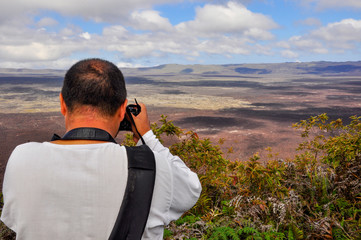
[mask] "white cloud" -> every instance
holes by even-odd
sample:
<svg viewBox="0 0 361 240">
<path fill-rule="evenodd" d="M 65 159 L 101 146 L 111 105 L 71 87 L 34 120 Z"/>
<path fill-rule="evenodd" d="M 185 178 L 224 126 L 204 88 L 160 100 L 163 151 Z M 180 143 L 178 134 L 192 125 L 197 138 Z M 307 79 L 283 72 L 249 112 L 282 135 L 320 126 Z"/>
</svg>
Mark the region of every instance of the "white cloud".
<svg viewBox="0 0 361 240">
<path fill-rule="evenodd" d="M 52 42 L 41 42 L 31 42 L 14 45 L 6 45 L 2 44 L 0 50 L 0 59 L 6 59 L 10 61 L 26 62 L 29 61 L 52 61 L 69 56 L 74 52 L 78 51 L 79 47 L 76 46 L 79 44 L 69 43 L 65 43 L 65 44 L 60 41 Z"/>
<path fill-rule="evenodd" d="M 27 68 L 32 69 L 30 68 L 39 69 L 46 69 L 44 68 L 53 69 L 67 69 L 74 64 L 77 60 L 69 58 L 62 58 L 52 61 L 27 61 L 23 62 L 13 61 L 6 60 L 8 61 L 0 61 L 0 64 L 2 68 Z"/>
<path fill-rule="evenodd" d="M 286 55 L 292 56 L 293 53 L 298 52 L 299 54 L 312 53 L 320 54 L 337 53 L 343 53 L 346 51 L 351 50 L 358 51 L 361 41 L 361 20 L 349 19 L 345 19 L 338 22 L 331 23 L 323 27 L 313 30 L 306 34 L 301 36 L 293 36 L 287 41 L 278 42 L 278 46 L 286 50 L 282 53 L 285 57 Z"/>
<path fill-rule="evenodd" d="M 120 25 L 112 25 L 114 26 L 106 27 L 103 30 L 103 35 L 109 37 L 117 38 L 118 37 L 123 37 L 127 35 L 128 35 L 128 30 L 124 27 Z"/>
<path fill-rule="evenodd" d="M 286 58 L 291 59 L 295 59 L 299 57 L 299 54 L 291 50 L 283 50 L 282 52 L 281 50 L 281 55 Z"/>
<path fill-rule="evenodd" d="M 93 35 L 88 45 L 96 49 L 103 49 L 109 52 L 115 52 L 122 57 L 135 59 L 145 57 L 154 57 L 163 56 L 169 54 L 179 54 L 177 55 L 196 57 L 201 55 L 201 53 L 212 54 L 230 55 L 235 54 L 251 54 L 252 52 L 265 53 L 270 51 L 263 46 L 255 44 L 258 39 L 264 40 L 272 38 L 272 34 L 267 29 L 277 26 L 272 20 L 266 17 L 264 18 L 259 14 L 254 15 L 242 5 L 231 2 L 225 6 L 217 5 L 206 5 L 205 9 L 209 8 L 213 11 L 234 11 L 234 16 L 236 17 L 238 11 L 243 10 L 239 13 L 247 12 L 248 18 L 241 18 L 237 20 L 242 24 L 240 32 L 236 29 L 233 33 L 234 27 L 230 28 L 225 22 L 224 31 L 219 27 L 215 28 L 215 32 L 211 34 L 211 29 L 206 29 L 207 38 L 204 38 L 205 34 L 203 30 L 195 31 L 194 26 L 188 22 L 175 26 L 171 26 L 168 19 L 161 17 L 158 12 L 149 10 L 143 11 L 136 11 L 132 13 L 130 22 L 135 29 L 148 30 L 152 29 L 152 31 L 144 33 L 136 33 L 132 32 L 122 25 L 116 25 L 105 27 L 101 35 Z M 202 25 L 201 21 L 208 21 L 208 18 L 198 17 L 198 14 L 195 18 L 198 24 Z M 254 21 L 259 20 L 259 24 L 251 24 L 245 21 Z M 219 31 L 227 32 L 227 35 L 219 34 Z M 202 8 L 197 11 L 202 12 Z M 206 14 L 207 11 L 200 14 Z M 262 20 L 266 20 L 262 24 Z M 212 25 L 212 23 L 207 24 Z"/>
<path fill-rule="evenodd" d="M 130 24 L 136 29 L 140 30 L 157 31 L 168 31 L 172 29 L 172 26 L 168 19 L 160 16 L 159 12 L 151 10 L 146 10 L 144 11 L 136 11 L 131 14 L 131 20 Z"/>
<path fill-rule="evenodd" d="M 271 18 L 259 13 L 254 13 L 249 10 L 242 4 L 234 2 L 228 2 L 227 5 L 215 5 L 207 4 L 202 8 L 198 7 L 196 10 L 196 18 L 192 21 L 182 23 L 177 26 L 177 30 L 185 32 L 190 30 L 199 34 L 210 35 L 226 33 L 237 34 L 244 34 L 254 38 L 264 40 L 269 39 L 273 36 L 269 32 L 269 30 L 279 27 Z"/>
<path fill-rule="evenodd" d="M 79 36 L 87 40 L 90 40 L 91 39 L 91 35 L 87 32 L 84 32 L 79 35 Z"/>
<path fill-rule="evenodd" d="M 327 50 L 319 40 L 302 36 L 294 36 L 289 39 L 290 44 L 295 48 L 299 50 L 304 51 L 316 53 L 327 53 Z"/>
<path fill-rule="evenodd" d="M 2 61 L 6 60 L 10 62 L 17 62 L 21 63 L 28 62 L 48 61 L 49 62 L 68 57 L 76 51 L 81 51 L 87 48 L 86 40 L 84 37 L 80 37 L 81 29 L 74 27 L 70 27 L 62 30 L 57 33 L 53 32 L 49 32 L 44 28 L 30 28 L 25 25 L 0 25 L 0 31 L 5 37 L 0 37 L 0 57 Z"/>
<path fill-rule="evenodd" d="M 15 15 L 28 14 L 33 14 L 39 12 L 40 10 L 48 10 L 57 12 L 65 16 L 75 16 L 98 22 L 104 21 L 117 22 L 121 19 L 125 19 L 128 17 L 128 13 L 134 10 L 151 8 L 154 4 L 173 3 L 177 1 L 171 0 L 120 0 L 122 1 L 114 0 L 88 0 L 84 1 L 64 0 L 59 1 L 39 0 L 12 0 L 10 1 L 2 1 L 0 11 L 0 21 L 10 18 Z"/>
<path fill-rule="evenodd" d="M 21 59 L 26 61 L 37 60 L 55 60 L 60 57 L 62 56 L 61 50 L 60 50 L 59 46 L 56 46 L 46 45 L 42 43 L 36 42 L 32 42 L 27 44 L 21 45 L 11 46 L 13 45 L 3 45 L 0 50 L 0 56 L 7 56 L 7 58 L 12 60 Z"/>
<path fill-rule="evenodd" d="M 341 20 L 343 21 L 328 24 L 328 25 L 317 30 L 312 32 L 311 35 L 316 38 L 326 41 L 330 43 L 335 47 L 343 48 L 342 46 L 345 44 L 349 45 L 353 42 L 361 42 L 361 20 L 348 19 Z"/>
<path fill-rule="evenodd" d="M 205 53 L 214 54 L 250 54 L 253 48 L 246 44 L 249 43 L 243 39 L 227 37 L 228 36 L 223 36 L 221 37 L 216 39 L 208 40 L 203 41 L 198 44 L 194 46 L 194 51 L 205 52 Z"/>
<path fill-rule="evenodd" d="M 119 68 L 137 68 L 144 67 L 143 65 L 139 64 L 135 64 L 128 62 L 117 62 L 115 65 Z"/>
<path fill-rule="evenodd" d="M 269 17 L 259 13 L 254 13 L 238 2 L 232 1 L 223 5 L 217 4 L 207 4 L 196 9 L 196 15 L 193 20 L 184 22 L 173 27 L 168 18 L 162 17 L 160 12 L 147 9 L 151 4 L 169 1 L 172 0 L 136 0 L 117 1 L 111 0 L 100 1 L 91 0 L 85 5 L 80 5 L 78 1 L 65 0 L 61 1 L 27 0 L 14 0 L 20 7 L 12 12 L 15 13 L 26 8 L 29 14 L 19 13 L 19 17 L 9 14 L 14 18 L 2 19 L 7 22 L 0 22 L 0 58 L 4 66 L 18 62 L 20 66 L 28 66 L 32 65 L 36 67 L 46 64 L 50 66 L 65 66 L 75 56 L 103 56 L 99 54 L 111 54 L 117 59 L 131 59 L 152 58 L 168 56 L 175 54 L 180 58 L 190 58 L 195 59 L 204 54 L 213 55 L 220 55 L 230 57 L 235 55 L 266 54 L 270 53 L 270 48 L 258 42 L 272 40 L 274 37 L 271 31 L 279 26 Z M 44 17 L 37 21 L 34 20 L 39 12 L 40 7 L 65 15 L 77 15 L 87 19 L 115 21 L 116 23 L 109 22 L 100 33 L 95 33 L 75 25 L 70 24 L 60 29 L 62 25 L 53 18 Z M 5 3 L 10 9 L 14 7 L 15 3 Z M 56 30 L 49 30 L 54 25 Z M 1 7 L 0 14 L 5 12 Z M 87 13 L 89 6 L 93 7 Z M 142 31 L 134 32 L 133 29 Z"/>
</svg>

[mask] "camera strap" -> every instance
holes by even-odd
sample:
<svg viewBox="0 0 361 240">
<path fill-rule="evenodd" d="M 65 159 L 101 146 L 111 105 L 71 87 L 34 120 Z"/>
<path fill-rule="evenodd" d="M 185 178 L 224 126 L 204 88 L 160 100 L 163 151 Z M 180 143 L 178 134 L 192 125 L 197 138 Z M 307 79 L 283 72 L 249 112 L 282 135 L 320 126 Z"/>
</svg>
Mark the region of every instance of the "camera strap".
<svg viewBox="0 0 361 240">
<path fill-rule="evenodd" d="M 144 140 L 142 136 L 139 132 L 137 128 L 133 118 L 130 112 L 129 114 L 130 118 L 132 123 L 133 124 L 135 129 L 137 133 L 140 138 L 141 142 L 142 140 L 143 145 L 146 145 Z"/>
<path fill-rule="evenodd" d="M 128 160 L 128 176 L 126 188 L 121 206 L 114 226 L 108 240 L 138 240 L 142 237 L 149 214 L 153 194 L 156 170 L 155 159 L 153 152 L 147 145 L 140 145 L 142 146 L 130 147 L 125 146 Z M 59 140 L 97 140 L 117 143 L 116 142 L 113 137 L 107 132 L 101 129 L 93 128 L 78 128 L 70 131 L 62 137 L 54 134 L 52 141 Z"/>
<path fill-rule="evenodd" d="M 56 134 L 54 134 L 51 140 L 51 141 L 60 140 L 94 140 L 111 142 L 116 143 L 116 142 L 112 136 L 106 131 L 101 129 L 95 128 L 89 128 L 85 127 L 83 128 L 79 128 L 73 129 L 69 131 L 62 137 Z"/>
<path fill-rule="evenodd" d="M 125 193 L 122 204 L 120 208 L 119 213 L 112 231 L 109 240 L 140 240 L 144 231 L 150 210 L 154 187 L 156 170 L 155 159 L 153 152 L 147 145 L 143 145 L 135 147 L 126 147 L 128 158 L 128 179 Z"/>
</svg>

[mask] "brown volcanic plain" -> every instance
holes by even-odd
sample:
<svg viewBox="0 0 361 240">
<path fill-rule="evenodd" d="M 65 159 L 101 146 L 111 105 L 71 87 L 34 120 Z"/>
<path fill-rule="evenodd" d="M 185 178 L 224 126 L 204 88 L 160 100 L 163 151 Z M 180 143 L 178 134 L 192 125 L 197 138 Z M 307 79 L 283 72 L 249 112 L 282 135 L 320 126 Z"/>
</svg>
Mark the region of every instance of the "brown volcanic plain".
<svg viewBox="0 0 361 240">
<path fill-rule="evenodd" d="M 166 65 L 150 68 L 122 69 L 126 79 L 129 100 L 136 98 L 148 106 L 151 122 L 159 121 L 161 114 L 167 115 L 176 125 L 184 129 L 196 131 L 201 138 L 210 138 L 216 145 L 221 137 L 225 140 L 222 149 L 226 152 L 231 146 L 234 152 L 227 157 L 236 160 L 247 159 L 255 153 L 265 154 L 265 148 L 269 147 L 282 158 L 290 158 L 294 156 L 296 147 L 301 140 L 298 131 L 292 128 L 292 124 L 309 117 L 327 112 L 331 119 L 343 118 L 346 122 L 351 115 L 361 115 L 361 62 L 346 62 L 342 63 L 326 62 L 313 62 L 311 63 L 250 64 L 228 65 Z M 30 141 L 48 141 L 53 133 L 64 134 L 63 118 L 59 112 L 58 96 L 65 71 L 16 69 L 0 69 L 0 176 L 2 180 L 7 160 L 16 145 Z M 122 141 L 123 134 L 119 134 L 117 141 Z M 175 140 L 169 139 L 168 145 Z"/>
</svg>

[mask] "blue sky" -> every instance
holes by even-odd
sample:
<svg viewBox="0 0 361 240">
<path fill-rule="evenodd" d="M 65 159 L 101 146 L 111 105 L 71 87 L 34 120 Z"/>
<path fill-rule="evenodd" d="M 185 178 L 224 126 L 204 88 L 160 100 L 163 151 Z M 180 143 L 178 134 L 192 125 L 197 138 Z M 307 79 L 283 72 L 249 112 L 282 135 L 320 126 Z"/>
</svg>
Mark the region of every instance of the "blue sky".
<svg viewBox="0 0 361 240">
<path fill-rule="evenodd" d="M 145 67 L 171 63 L 184 64 L 222 64 L 327 61 L 359 61 L 361 50 L 361 0 L 235 0 L 231 1 L 217 0 L 210 1 L 192 0 L 67 0 L 58 1 L 38 0 L 12 0 L 2 4 L 0 11 L 0 67 L 23 68 L 48 68 L 65 69 L 79 59 L 93 57 L 105 58 L 115 63 L 120 67 Z"/>
</svg>

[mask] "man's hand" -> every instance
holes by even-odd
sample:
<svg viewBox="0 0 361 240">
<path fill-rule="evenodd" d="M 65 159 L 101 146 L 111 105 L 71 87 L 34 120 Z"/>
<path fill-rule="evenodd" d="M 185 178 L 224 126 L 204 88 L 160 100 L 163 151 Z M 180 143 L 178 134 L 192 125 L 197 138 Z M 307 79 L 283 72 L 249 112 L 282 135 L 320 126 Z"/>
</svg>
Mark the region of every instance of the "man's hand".
<svg viewBox="0 0 361 240">
<path fill-rule="evenodd" d="M 136 116 L 132 115 L 134 122 L 139 133 L 142 136 L 150 130 L 151 130 L 150 123 L 148 117 L 146 106 L 142 103 L 138 103 L 141 107 L 141 112 Z M 140 137 L 137 132 L 135 128 L 132 123 L 133 140 L 137 143 L 139 141 Z"/>
</svg>

